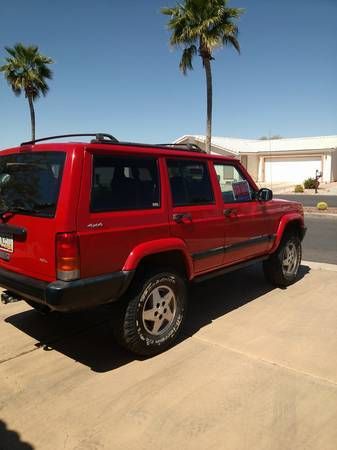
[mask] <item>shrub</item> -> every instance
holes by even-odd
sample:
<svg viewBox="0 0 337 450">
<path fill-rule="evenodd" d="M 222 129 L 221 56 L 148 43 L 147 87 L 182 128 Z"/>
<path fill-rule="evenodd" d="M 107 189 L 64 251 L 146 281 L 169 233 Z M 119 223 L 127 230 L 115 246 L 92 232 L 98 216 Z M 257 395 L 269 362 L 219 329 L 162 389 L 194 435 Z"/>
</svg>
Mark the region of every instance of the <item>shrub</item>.
<svg viewBox="0 0 337 450">
<path fill-rule="evenodd" d="M 328 208 L 328 204 L 325 202 L 318 202 L 316 206 L 318 210 L 327 210 Z"/>
<path fill-rule="evenodd" d="M 304 189 L 302 185 L 296 185 L 294 188 L 294 192 L 297 193 L 303 193 L 304 191 Z"/>
<path fill-rule="evenodd" d="M 315 189 L 316 184 L 316 180 L 313 178 L 307 178 L 304 182 L 304 188 L 307 189 Z"/>
</svg>

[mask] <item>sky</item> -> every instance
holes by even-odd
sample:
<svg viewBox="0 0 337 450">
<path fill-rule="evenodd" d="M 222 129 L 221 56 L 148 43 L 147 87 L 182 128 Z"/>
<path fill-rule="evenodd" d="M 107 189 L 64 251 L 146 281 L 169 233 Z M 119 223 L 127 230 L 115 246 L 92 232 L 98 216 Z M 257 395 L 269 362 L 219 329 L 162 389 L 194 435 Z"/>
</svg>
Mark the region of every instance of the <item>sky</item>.
<svg viewBox="0 0 337 450">
<path fill-rule="evenodd" d="M 197 56 L 193 71 L 184 77 L 178 68 L 181 51 L 170 48 L 166 17 L 160 13 L 161 6 L 174 6 L 176 0 L 18 0 L 14 2 L 0 0 L 0 64 L 4 63 L 5 47 L 18 43 L 39 45 L 39 51 L 55 60 L 52 68 L 54 75 L 47 97 L 36 101 L 37 137 L 64 133 L 107 132 L 121 140 L 154 143 L 169 142 L 185 134 L 205 134 L 206 110 L 206 90 L 204 70 Z M 284 137 L 295 137 L 337 134 L 337 0 L 231 0 L 228 5 L 245 8 L 245 13 L 239 21 L 241 55 L 228 47 L 215 52 L 213 64 L 213 135 L 254 139 L 266 135 L 280 135 Z M 0 148 L 12 146 L 30 138 L 30 121 L 28 105 L 24 96 L 15 97 L 0 73 Z"/>
</svg>

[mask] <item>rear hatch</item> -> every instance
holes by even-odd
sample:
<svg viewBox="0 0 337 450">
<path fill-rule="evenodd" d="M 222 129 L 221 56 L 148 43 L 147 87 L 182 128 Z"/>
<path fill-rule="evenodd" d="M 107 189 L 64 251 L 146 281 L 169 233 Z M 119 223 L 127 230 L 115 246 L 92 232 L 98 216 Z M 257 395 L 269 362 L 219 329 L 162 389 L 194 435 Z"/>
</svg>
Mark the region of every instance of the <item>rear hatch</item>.
<svg viewBox="0 0 337 450">
<path fill-rule="evenodd" d="M 58 151 L 36 151 L 32 152 L 22 152 L 0 155 L 0 267 L 9 270 L 36 278 L 48 281 L 55 278 L 55 235 L 57 231 L 55 218 L 66 156 L 66 152 Z"/>
</svg>

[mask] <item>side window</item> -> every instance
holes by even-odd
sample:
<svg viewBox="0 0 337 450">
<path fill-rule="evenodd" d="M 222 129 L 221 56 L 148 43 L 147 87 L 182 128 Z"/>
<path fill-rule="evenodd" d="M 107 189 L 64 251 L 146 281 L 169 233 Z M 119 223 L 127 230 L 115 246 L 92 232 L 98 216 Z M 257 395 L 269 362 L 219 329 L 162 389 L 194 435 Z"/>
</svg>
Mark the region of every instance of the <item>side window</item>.
<svg viewBox="0 0 337 450">
<path fill-rule="evenodd" d="M 160 197 L 159 180 L 157 162 L 155 159 L 145 158 L 109 156 L 100 156 L 98 155 L 93 157 L 93 173 L 91 199 L 91 212 L 147 209 L 158 208 L 160 205 Z"/>
<path fill-rule="evenodd" d="M 171 191 L 174 206 L 181 206 L 205 204 L 214 203 L 214 199 L 207 163 L 193 160 L 177 160 L 169 159 L 167 162 Z"/>
<path fill-rule="evenodd" d="M 253 191 L 251 187 L 248 182 L 235 166 L 228 164 L 214 164 L 214 166 L 217 176 L 220 185 L 222 196 L 224 203 L 243 202 L 251 201 L 253 198 Z"/>
</svg>

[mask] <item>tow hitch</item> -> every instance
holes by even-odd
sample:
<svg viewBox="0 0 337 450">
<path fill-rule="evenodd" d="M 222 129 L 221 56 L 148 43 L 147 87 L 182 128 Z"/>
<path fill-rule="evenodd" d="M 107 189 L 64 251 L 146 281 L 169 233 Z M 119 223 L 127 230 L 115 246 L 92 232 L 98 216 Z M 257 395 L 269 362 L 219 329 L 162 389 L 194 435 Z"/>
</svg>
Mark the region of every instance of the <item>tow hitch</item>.
<svg viewBox="0 0 337 450">
<path fill-rule="evenodd" d="M 15 295 L 17 294 L 12 293 L 9 291 L 3 291 L 1 295 L 1 303 L 5 304 L 17 302 L 23 300 Z"/>
</svg>

